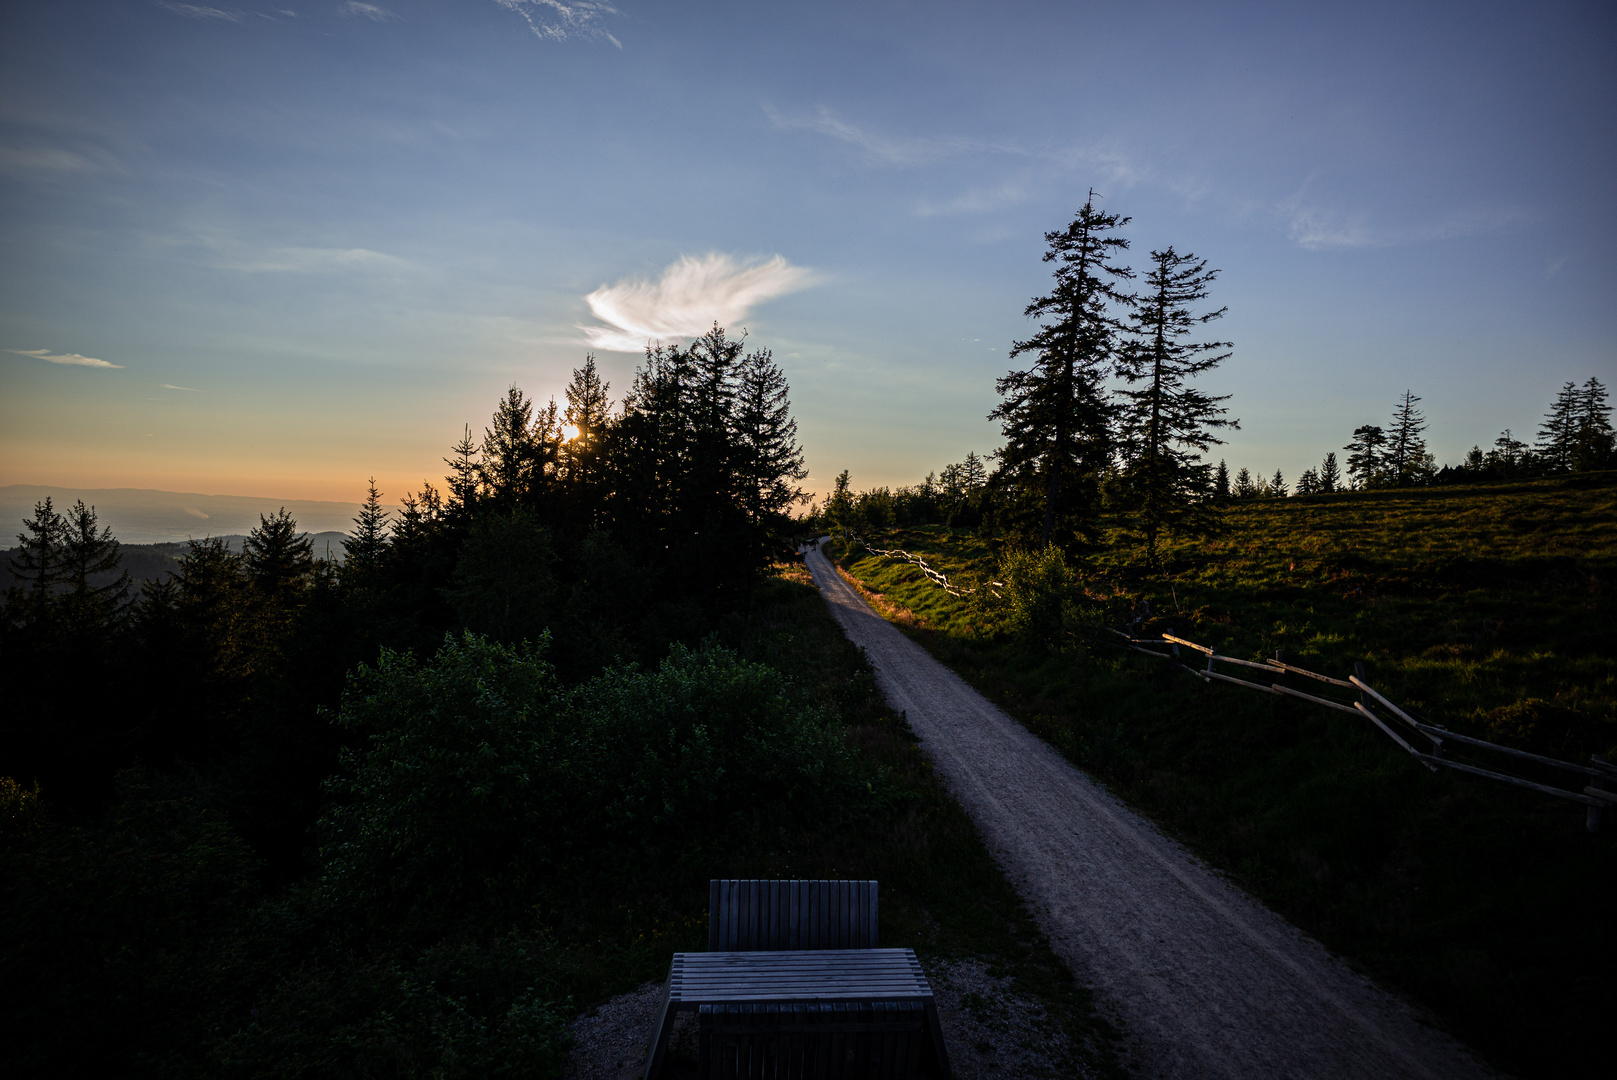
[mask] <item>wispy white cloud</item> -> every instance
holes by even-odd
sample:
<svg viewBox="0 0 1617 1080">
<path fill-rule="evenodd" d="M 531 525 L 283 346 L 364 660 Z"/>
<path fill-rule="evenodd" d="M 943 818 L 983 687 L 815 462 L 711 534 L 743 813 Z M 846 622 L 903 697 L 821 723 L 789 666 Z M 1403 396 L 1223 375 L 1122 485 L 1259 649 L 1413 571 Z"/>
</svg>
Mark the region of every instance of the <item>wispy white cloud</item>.
<svg viewBox="0 0 1617 1080">
<path fill-rule="evenodd" d="M 406 269 L 412 265 L 409 260 L 362 248 L 346 248 L 281 247 L 254 254 L 227 255 L 211 263 L 218 268 L 252 272 L 325 273 L 357 270 L 382 271 Z"/>
<path fill-rule="evenodd" d="M 362 17 L 378 22 L 384 22 L 398 17 L 395 13 L 377 4 L 362 2 L 358 0 L 347 0 L 338 10 L 343 14 L 355 17 Z"/>
<path fill-rule="evenodd" d="M 7 349 L 10 353 L 42 359 L 55 364 L 111 369 L 123 368 L 124 365 L 112 363 L 101 359 L 84 356 L 76 353 L 53 354 L 47 349 L 31 350 Z"/>
<path fill-rule="evenodd" d="M 585 298 L 593 315 L 608 326 L 581 327 L 590 345 L 603 351 L 640 352 L 651 342 L 699 335 L 715 324 L 735 326 L 754 305 L 811 285 L 814 277 L 809 269 L 791 265 L 779 254 L 766 261 L 740 265 L 728 255 L 712 253 L 701 257 L 685 256 L 668 266 L 657 280 L 629 279 L 600 287 Z"/>
<path fill-rule="evenodd" d="M 239 23 L 245 20 L 247 14 L 238 10 L 226 10 L 209 6 L 175 2 L 171 0 L 155 0 L 157 5 L 175 14 L 188 18 L 206 20 L 218 20 Z"/>
<path fill-rule="evenodd" d="M 1300 247 L 1311 250 L 1387 248 L 1453 239 L 1485 233 L 1522 224 L 1532 219 L 1533 213 L 1524 207 L 1505 206 L 1461 208 L 1424 222 L 1402 223 L 1363 208 L 1345 209 L 1323 205 L 1308 194 L 1317 174 L 1308 178 L 1293 195 L 1282 201 L 1276 208 L 1292 240 Z"/>
<path fill-rule="evenodd" d="M 868 160 L 878 164 L 897 166 L 909 166 L 923 164 L 961 153 L 990 149 L 990 145 L 963 138 L 896 137 L 883 134 L 840 118 L 824 106 L 809 115 L 794 116 L 783 113 L 770 106 L 765 106 L 765 113 L 778 128 L 785 130 L 807 130 L 846 142 L 863 150 Z"/>
<path fill-rule="evenodd" d="M 542 41 L 605 40 L 621 50 L 622 43 L 601 24 L 606 17 L 622 15 L 614 6 L 600 0 L 494 0 L 501 6 L 518 14 L 527 24 L 533 34 Z"/>
<path fill-rule="evenodd" d="M 206 392 L 198 389 L 168 384 L 160 384 L 160 388 L 176 391 L 183 391 L 199 393 L 204 393 Z"/>
</svg>

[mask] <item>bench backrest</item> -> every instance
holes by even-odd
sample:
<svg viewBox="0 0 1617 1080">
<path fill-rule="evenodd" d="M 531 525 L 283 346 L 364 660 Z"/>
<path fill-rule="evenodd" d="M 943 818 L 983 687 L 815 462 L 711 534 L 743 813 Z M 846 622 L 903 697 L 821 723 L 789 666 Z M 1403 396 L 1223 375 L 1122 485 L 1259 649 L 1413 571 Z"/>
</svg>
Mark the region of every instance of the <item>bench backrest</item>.
<svg viewBox="0 0 1617 1080">
<path fill-rule="evenodd" d="M 873 880 L 714 880 L 710 882 L 708 951 L 800 950 L 878 948 L 878 882 Z"/>
</svg>

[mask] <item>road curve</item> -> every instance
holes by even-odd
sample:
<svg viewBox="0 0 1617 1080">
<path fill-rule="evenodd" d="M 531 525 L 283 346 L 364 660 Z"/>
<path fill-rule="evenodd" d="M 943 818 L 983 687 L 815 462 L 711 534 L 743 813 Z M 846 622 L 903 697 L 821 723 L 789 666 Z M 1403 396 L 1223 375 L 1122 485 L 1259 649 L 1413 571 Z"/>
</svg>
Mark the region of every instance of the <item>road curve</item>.
<svg viewBox="0 0 1617 1080">
<path fill-rule="evenodd" d="M 865 648 L 888 704 L 904 712 L 921 745 L 1037 918 L 1056 951 L 1123 1027 L 1141 1071 L 1159 1078 L 1497 1078 L 1460 1043 L 1420 1021 L 1411 1007 L 1357 974 L 1313 940 L 1218 876 L 1000 710 L 872 610 L 814 546 L 805 553 L 813 578 L 851 640 Z"/>
</svg>

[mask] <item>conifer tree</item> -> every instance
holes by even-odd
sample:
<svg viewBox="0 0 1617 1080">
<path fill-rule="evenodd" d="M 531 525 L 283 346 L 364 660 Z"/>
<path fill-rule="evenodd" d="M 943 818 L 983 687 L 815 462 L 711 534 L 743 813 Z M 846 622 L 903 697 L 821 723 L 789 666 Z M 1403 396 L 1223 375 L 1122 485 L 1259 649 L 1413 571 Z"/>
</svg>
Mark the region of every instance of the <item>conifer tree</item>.
<svg viewBox="0 0 1617 1080">
<path fill-rule="evenodd" d="M 1407 390 L 1394 411 L 1392 425 L 1386 436 L 1385 466 L 1392 483 L 1398 486 L 1407 486 L 1422 481 L 1430 470 L 1427 466 L 1428 457 L 1423 434 L 1426 424 L 1424 416 L 1415 406 L 1421 399 Z"/>
<path fill-rule="evenodd" d="M 372 572 L 379 567 L 388 547 L 388 513 L 380 506 L 380 494 L 372 477 L 369 482 L 367 498 L 354 522 L 356 530 L 343 542 L 346 560 L 344 570 L 362 574 Z M 419 507 L 413 497 L 409 499 L 419 514 Z"/>
<path fill-rule="evenodd" d="M 110 527 L 99 527 L 94 509 L 79 500 L 63 519 L 61 535 L 62 604 L 64 629 L 78 637 L 98 636 L 112 629 L 124 612 L 131 584 L 127 571 L 121 571 L 122 558 L 118 541 L 113 537 Z M 117 577 L 105 584 L 97 584 L 91 579 L 116 573 Z"/>
<path fill-rule="evenodd" d="M 1095 209 L 1093 192 L 1067 228 L 1046 233 L 1045 261 L 1055 263 L 1053 291 L 1030 302 L 1024 314 L 1042 321 L 1033 337 L 1013 343 L 1012 357 L 1032 353 L 1035 362 L 1027 370 L 1013 370 L 995 383 L 1002 402 L 988 417 L 1000 421 L 1006 444 L 998 453 L 1001 475 L 1041 520 L 1038 533 L 1042 547 L 1062 539 L 1063 545 L 1091 533 L 1098 510 L 1099 478 L 1111 460 L 1111 410 L 1102 381 L 1115 360 L 1120 326 L 1115 309 L 1129 307 L 1133 298 L 1120 287 L 1134 272 L 1111 261 L 1128 248 L 1128 241 L 1115 233 L 1130 219 Z"/>
<path fill-rule="evenodd" d="M 1214 499 L 1219 502 L 1226 502 L 1231 498 L 1230 475 L 1225 459 L 1221 459 L 1214 473 L 1212 483 L 1212 494 Z"/>
<path fill-rule="evenodd" d="M 1248 499 L 1256 497 L 1260 492 L 1259 484 L 1254 480 L 1249 470 L 1243 466 L 1236 475 L 1233 487 L 1233 496 L 1237 499 Z"/>
<path fill-rule="evenodd" d="M 770 350 L 758 350 L 748 355 L 742 363 L 736 392 L 735 405 L 742 497 L 752 523 L 757 526 L 782 513 L 804 496 L 795 483 L 807 477 L 802 448 L 798 443 L 796 423 L 790 412 L 789 388 L 783 371 L 774 363 Z"/>
<path fill-rule="evenodd" d="M 1352 440 L 1344 449 L 1348 451 L 1347 472 L 1355 488 L 1362 489 L 1380 486 L 1384 477 L 1387 439 L 1382 429 L 1374 425 L 1362 425 L 1354 430 Z"/>
<path fill-rule="evenodd" d="M 1152 267 L 1145 279 L 1145 288 L 1134 305 L 1130 329 L 1135 338 L 1121 353 L 1117 370 L 1131 385 L 1121 393 L 1126 402 L 1122 417 L 1123 446 L 1128 456 L 1133 506 L 1145 535 L 1148 557 L 1154 563 L 1159 537 L 1164 531 L 1204 528 L 1209 523 L 1202 506 L 1208 471 L 1200 456 L 1221 441 L 1214 431 L 1238 426 L 1220 403 L 1230 395 L 1212 396 L 1188 384 L 1229 357 L 1230 342 L 1187 340 L 1197 329 L 1224 315 L 1226 308 L 1195 314 L 1193 307 L 1206 298 L 1217 273 L 1194 255 L 1179 255 L 1173 247 L 1151 252 Z"/>
<path fill-rule="evenodd" d="M 259 595 L 277 607 L 288 609 L 299 600 L 314 571 L 312 540 L 297 531 L 297 523 L 283 507 L 273 516 L 260 515 L 260 524 L 249 535 L 244 543 L 242 561 L 248 578 Z"/>
<path fill-rule="evenodd" d="M 1268 486 L 1268 492 L 1272 497 L 1281 498 L 1287 497 L 1288 491 L 1287 484 L 1280 469 L 1277 469 Z"/>
<path fill-rule="evenodd" d="M 1607 391 L 1597 378 L 1591 377 L 1579 391 L 1576 421 L 1575 445 L 1572 457 L 1572 467 L 1580 471 L 1609 467 L 1613 460 L 1616 440 L 1610 418 L 1610 408 Z"/>
<path fill-rule="evenodd" d="M 1576 453 L 1580 403 L 1580 394 L 1575 383 L 1568 381 L 1563 385 L 1539 430 L 1536 450 L 1554 472 L 1571 471 Z"/>
<path fill-rule="evenodd" d="M 600 478 L 601 443 L 610 421 L 610 385 L 600 379 L 593 353 L 588 353 L 583 368 L 573 370 L 572 378 L 565 392 L 566 401 L 565 422 L 574 427 L 576 434 L 563 445 L 568 480 L 590 505 L 592 521 L 597 500 L 593 491 Z"/>
<path fill-rule="evenodd" d="M 512 384 L 497 407 L 483 438 L 478 476 L 489 499 L 506 509 L 525 500 L 539 485 L 542 469 L 542 455 L 536 433 L 533 404 L 516 385 Z"/>
<path fill-rule="evenodd" d="M 53 507 L 51 497 L 36 504 L 33 516 L 23 522 L 24 532 L 17 534 L 18 547 L 8 563 L 14 580 L 7 603 L 13 618 L 23 617 L 31 621 L 44 618 L 52 605 L 58 587 L 63 579 L 63 545 L 66 523 Z"/>
<path fill-rule="evenodd" d="M 1341 481 L 1341 475 L 1336 456 L 1334 452 L 1328 452 L 1323 460 L 1318 474 L 1319 484 L 1319 492 L 1324 493 L 1333 493 L 1339 489 Z"/>
<path fill-rule="evenodd" d="M 1309 467 L 1300 475 L 1296 487 L 1296 494 L 1300 496 L 1316 494 L 1320 491 L 1320 483 L 1317 471 Z"/>
<path fill-rule="evenodd" d="M 463 437 L 451 449 L 452 456 L 443 460 L 450 469 L 447 479 L 448 498 L 444 509 L 453 518 L 463 518 L 471 513 L 479 500 L 482 490 L 481 472 L 477 457 L 478 449 L 470 435 L 469 424 L 463 427 Z"/>
</svg>

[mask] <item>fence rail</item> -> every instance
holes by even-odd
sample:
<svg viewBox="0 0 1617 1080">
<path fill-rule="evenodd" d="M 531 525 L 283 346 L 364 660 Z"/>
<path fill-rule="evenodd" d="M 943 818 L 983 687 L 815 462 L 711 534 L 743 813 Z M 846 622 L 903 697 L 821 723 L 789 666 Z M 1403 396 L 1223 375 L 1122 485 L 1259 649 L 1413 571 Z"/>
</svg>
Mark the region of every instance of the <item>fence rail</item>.
<svg viewBox="0 0 1617 1080">
<path fill-rule="evenodd" d="M 1598 832 L 1606 806 L 1617 808 L 1617 791 L 1608 790 L 1606 784 L 1617 784 L 1617 766 L 1594 754 L 1587 765 L 1553 758 L 1461 734 L 1416 719 L 1365 681 L 1362 663 L 1356 665 L 1356 673 L 1345 681 L 1284 662 L 1283 654 L 1262 663 L 1219 654 L 1212 648 L 1166 632 L 1158 638 L 1148 638 L 1107 627 L 1128 649 L 1155 657 L 1208 683 L 1215 681 L 1296 699 L 1368 719 L 1401 748 L 1433 772 L 1445 768 L 1513 785 L 1586 805 L 1586 828 Z M 1581 775 L 1591 781 L 1577 791 L 1447 758 L 1444 744 L 1451 744 Z M 1214 671 L 1215 662 L 1274 673 L 1278 677 L 1293 674 L 1358 692 L 1356 701 L 1344 702 L 1298 690 L 1278 682 L 1263 683 Z M 1180 646 L 1205 654 L 1205 666 L 1186 665 Z M 1412 743 L 1422 737 L 1431 744 L 1424 752 Z M 1144 619 L 1143 615 L 1130 624 L 1132 630 Z M 1390 715 L 1383 718 L 1377 706 Z"/>
</svg>

